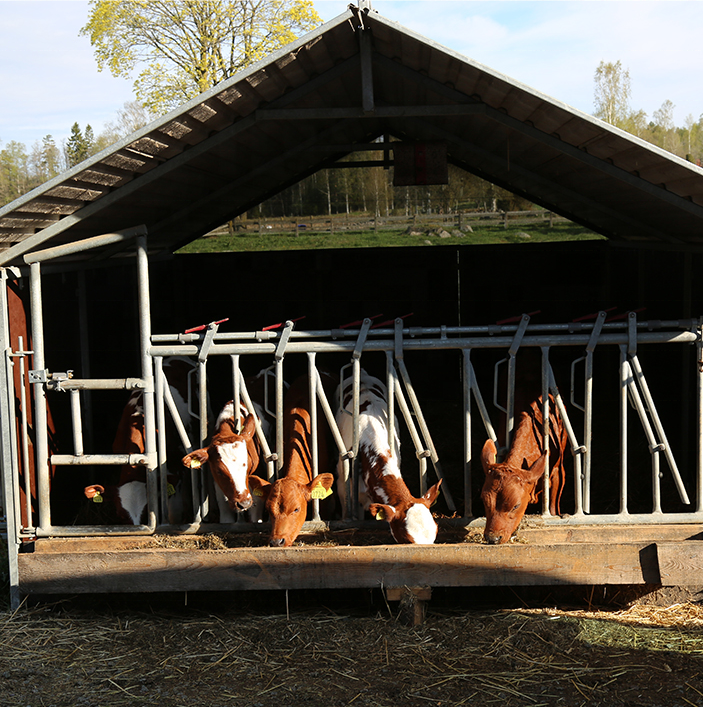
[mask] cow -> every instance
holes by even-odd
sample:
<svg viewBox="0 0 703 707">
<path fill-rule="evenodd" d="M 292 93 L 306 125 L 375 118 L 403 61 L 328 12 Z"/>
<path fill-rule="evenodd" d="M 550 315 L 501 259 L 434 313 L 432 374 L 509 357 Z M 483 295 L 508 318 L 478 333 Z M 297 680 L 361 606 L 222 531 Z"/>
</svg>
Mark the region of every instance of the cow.
<svg viewBox="0 0 703 707">
<path fill-rule="evenodd" d="M 197 468 L 206 462 L 224 502 L 220 503 L 220 495 L 217 496 L 220 507 L 220 523 L 233 522 L 235 518 L 234 513 L 248 510 L 251 522 L 261 522 L 263 512 L 262 505 L 251 493 L 248 485 L 249 477 L 256 472 L 263 461 L 261 445 L 256 435 L 256 424 L 254 416 L 240 402 L 239 417 L 242 431 L 237 431 L 233 401 L 229 401 L 222 409 L 215 424 L 215 431 L 208 446 L 194 451 L 183 457 L 182 462 L 186 468 Z M 266 434 L 269 424 L 265 419 L 261 408 L 255 404 L 255 409 Z"/>
<path fill-rule="evenodd" d="M 279 478 L 273 483 L 256 475 L 249 478 L 253 493 L 262 497 L 271 520 L 270 547 L 290 547 L 299 534 L 306 519 L 308 503 L 313 498 L 325 498 L 330 495 L 334 479 L 333 474 L 325 472 L 313 476 L 312 451 L 311 405 L 317 402 L 310 400 L 308 377 L 303 375 L 292 383 L 285 397 L 283 415 L 284 451 L 284 462 Z M 330 449 L 329 429 L 322 415 L 318 415 L 318 465 L 321 470 L 330 467 Z M 335 390 L 337 380 L 328 373 L 320 373 L 323 388 L 328 396 Z"/>
<path fill-rule="evenodd" d="M 84 487 L 84 495 L 94 502 L 106 500 L 115 506 L 118 522 L 135 525 L 146 522 L 147 510 L 146 471 L 142 465 L 125 465 L 120 468 L 119 477 L 116 483 L 107 485 L 95 484 Z M 142 390 L 133 391 L 123 409 L 112 446 L 113 453 L 135 455 L 144 454 L 146 449 Z M 167 378 L 172 397 L 188 435 L 192 437 L 196 423 L 188 410 L 188 375 L 196 367 L 192 361 L 177 357 L 164 358 L 163 371 Z M 167 493 L 168 523 L 181 523 L 184 513 L 183 495 L 181 491 L 182 475 L 179 467 L 177 471 L 169 470 L 167 474 Z M 184 449 L 173 425 L 168 422 L 166 432 L 167 455 L 169 460 L 182 457 Z"/>
<path fill-rule="evenodd" d="M 400 446 L 397 421 L 395 426 L 394 449 L 391 454 L 388 431 L 387 388 L 381 381 L 362 370 L 360 377 L 358 456 L 360 463 L 359 502 L 376 518 L 388 521 L 392 536 L 397 543 L 433 544 L 437 535 L 437 525 L 429 509 L 437 499 L 441 483 L 441 479 L 418 499 L 411 494 L 400 473 Z M 352 378 L 347 378 L 339 389 L 342 404 L 336 418 L 346 447 L 351 448 L 353 431 L 352 404 Z M 342 504 L 342 516 L 346 516 L 346 492 L 340 459 L 338 466 L 337 488 Z"/>
<path fill-rule="evenodd" d="M 528 410 L 521 413 L 507 457 L 500 463 L 496 462 L 497 449 L 491 438 L 485 442 L 481 456 L 485 479 L 481 494 L 486 514 L 485 541 L 490 544 L 506 543 L 517 529 L 529 503 L 538 503 L 543 491 L 545 468 L 547 457 L 543 442 L 543 427 L 542 398 L 531 402 Z M 549 461 L 551 466 L 549 475 L 550 511 L 551 515 L 560 515 L 560 502 L 565 480 L 564 455 L 568 441 L 566 428 L 556 408 L 554 399 L 550 394 L 549 437 Z"/>
</svg>

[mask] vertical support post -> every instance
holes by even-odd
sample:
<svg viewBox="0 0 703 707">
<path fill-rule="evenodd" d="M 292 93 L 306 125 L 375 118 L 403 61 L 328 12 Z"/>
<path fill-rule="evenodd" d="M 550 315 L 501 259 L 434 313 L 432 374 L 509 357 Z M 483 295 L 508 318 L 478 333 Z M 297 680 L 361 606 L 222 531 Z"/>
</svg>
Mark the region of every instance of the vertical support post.
<svg viewBox="0 0 703 707">
<path fill-rule="evenodd" d="M 696 344 L 697 356 L 696 385 L 697 383 L 697 461 L 696 494 L 696 512 L 700 513 L 703 512 L 703 339 L 703 317 L 699 319 L 698 330 L 698 340 Z"/>
<path fill-rule="evenodd" d="M 464 413 L 463 421 L 464 431 L 464 518 L 472 517 L 472 490 L 471 486 L 472 476 L 472 458 L 471 411 L 471 392 L 473 385 L 473 369 L 470 359 L 471 349 L 462 349 L 463 361 L 463 391 Z"/>
<path fill-rule="evenodd" d="M 362 108 L 365 113 L 373 113 L 375 109 L 375 104 L 373 83 L 371 33 L 370 30 L 362 28 L 359 33 L 362 91 Z"/>
<path fill-rule="evenodd" d="M 84 453 L 82 426 L 80 398 L 80 391 L 76 389 L 71 389 L 70 394 L 71 412 L 73 433 L 74 451 L 75 456 L 82 456 Z"/>
<path fill-rule="evenodd" d="M 628 377 L 629 367 L 627 363 L 627 353 L 625 345 L 621 345 L 620 348 L 620 514 L 627 514 L 627 483 L 628 471 L 627 466 L 628 446 L 627 442 L 628 398 Z"/>
<path fill-rule="evenodd" d="M 51 527 L 49 462 L 47 407 L 45 383 L 40 375 L 39 379 L 33 380 L 33 388 L 35 407 L 35 469 L 37 477 L 38 517 L 38 524 L 41 529 L 47 529 Z M 30 266 L 30 294 L 32 342 L 34 351 L 32 368 L 36 372 L 43 372 L 45 367 L 41 279 L 40 262 L 32 262 Z"/>
<path fill-rule="evenodd" d="M 317 370 L 315 364 L 316 353 L 312 352 L 307 352 L 308 364 L 308 382 L 311 430 L 311 449 L 312 479 L 318 474 L 318 429 L 317 420 L 318 416 L 317 412 Z M 320 521 L 319 504 L 319 499 L 313 499 L 313 520 Z"/>
<path fill-rule="evenodd" d="M 541 347 L 541 352 L 542 356 L 541 360 L 542 408 L 543 423 L 542 430 L 542 443 L 546 458 L 543 482 L 542 513 L 545 516 L 550 514 L 550 496 L 551 492 L 549 480 L 550 480 L 550 409 L 549 392 L 550 376 L 549 347 Z"/>
<path fill-rule="evenodd" d="M 156 511 L 158 492 L 155 470 L 157 465 L 154 390 L 153 361 L 149 351 L 151 343 L 151 320 L 148 263 L 147 244 L 146 235 L 139 235 L 136 240 L 139 316 L 140 347 L 141 351 L 141 373 L 145 386 L 143 393 L 145 432 L 145 454 L 148 462 L 146 469 L 148 508 L 147 522 L 150 529 L 156 529 Z"/>
<path fill-rule="evenodd" d="M 586 349 L 585 366 L 584 413 L 584 467 L 583 472 L 584 476 L 582 488 L 584 509 L 584 513 L 590 513 L 591 491 L 592 431 L 593 399 L 593 356 L 597 342 L 607 315 L 605 311 L 600 311 L 598 315 Z"/>
<path fill-rule="evenodd" d="M 19 336 L 18 341 L 18 353 L 20 373 L 20 392 L 22 461 L 25 490 L 25 508 L 28 528 L 32 528 L 34 524 L 31 497 L 31 477 L 29 451 L 29 429 L 26 388 L 27 384 L 26 369 L 26 356 L 29 352 L 24 351 L 23 337 Z M 8 414 L 7 418 L 0 416 L 3 419 L 8 419 L 11 426 L 13 457 L 13 463 L 19 471 L 19 458 L 14 443 L 17 433 L 14 416 Z M 8 391 L 12 391 L 14 383 L 10 365 L 8 371 Z M 17 517 L 21 519 L 21 512 L 19 506 L 19 496 L 17 497 Z"/>
<path fill-rule="evenodd" d="M 77 274 L 78 279 L 79 307 L 80 352 L 81 362 L 81 376 L 84 378 L 90 378 L 91 374 L 90 362 L 89 331 L 87 309 L 88 297 L 86 288 L 85 271 L 81 269 Z M 82 396 L 82 401 L 87 427 L 86 431 L 89 450 L 93 448 L 93 422 L 92 391 L 84 390 Z"/>
<path fill-rule="evenodd" d="M 160 515 L 159 519 L 163 524 L 169 516 L 168 511 L 167 478 L 167 451 L 165 434 L 159 433 L 157 438 L 158 450 L 158 483 L 160 491 Z M 166 427 L 165 418 L 165 383 L 163 369 L 163 357 L 159 356 L 153 358 L 154 367 L 156 424 L 158 430 L 165 431 Z"/>
<path fill-rule="evenodd" d="M 241 380 L 242 378 L 239 363 L 240 355 L 238 354 L 231 355 L 233 388 L 233 412 L 235 421 L 235 425 L 237 432 L 241 432 L 241 415 L 239 415 L 241 395 Z"/>
<path fill-rule="evenodd" d="M 523 314 L 508 353 L 508 360 L 507 402 L 505 411 L 507 416 L 506 423 L 505 450 L 511 449 L 510 448 L 515 419 L 515 387 L 516 365 L 516 356 L 530 320 L 529 314 Z M 496 367 L 494 386 L 494 403 L 496 402 L 497 396 L 497 369 L 501 362 L 499 362 Z"/>
<path fill-rule="evenodd" d="M 18 478 L 16 467 L 16 459 L 13 459 L 13 426 L 4 423 L 0 428 L 0 464 L 3 498 L 3 503 L 7 524 L 8 572 L 11 608 L 15 610 L 19 607 L 21 600 L 19 585 L 18 559 L 20 518 L 16 504 L 19 498 L 19 490 L 16 486 Z M 7 271 L 4 267 L 0 271 L 0 419 L 7 422 L 14 418 L 13 394 L 14 390 L 13 383 L 10 340 L 9 335 L 9 317 L 7 291 Z M 31 523 L 31 516 L 28 516 L 28 523 Z"/>
</svg>

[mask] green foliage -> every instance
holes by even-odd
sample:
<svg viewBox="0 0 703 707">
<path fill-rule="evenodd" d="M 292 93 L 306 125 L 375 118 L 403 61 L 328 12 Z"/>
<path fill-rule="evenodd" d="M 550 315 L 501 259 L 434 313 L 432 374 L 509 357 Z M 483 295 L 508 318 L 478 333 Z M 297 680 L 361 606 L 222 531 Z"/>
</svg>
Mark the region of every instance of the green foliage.
<svg viewBox="0 0 703 707">
<path fill-rule="evenodd" d="M 85 133 L 82 132 L 77 122 L 72 126 L 70 135 L 65 145 L 65 151 L 66 163 L 69 168 L 78 164 L 84 160 L 93 153 L 95 140 L 93 131 L 90 125 L 86 126 Z"/>
<path fill-rule="evenodd" d="M 180 249 L 177 253 L 202 253 L 289 250 L 303 250 L 345 248 L 478 245 L 600 239 L 602 237 L 573 223 L 559 223 L 550 228 L 544 223 L 505 229 L 501 226 L 478 226 L 473 222 L 473 232 L 462 236 L 454 235 L 448 239 L 432 233 L 410 234 L 404 229 L 387 230 L 343 231 L 336 229 L 332 232 L 300 230 L 297 235 L 293 232 L 282 233 L 249 231 L 233 235 L 225 234 L 208 235 L 195 241 Z"/>
<path fill-rule="evenodd" d="M 99 70 L 107 69 L 116 77 L 131 77 L 137 72 L 134 84 L 136 97 L 153 113 L 162 113 L 201 93 L 311 29 L 321 22 L 310 0 L 136 0 L 91 0 L 89 19 L 80 32 L 91 40 Z"/>
<path fill-rule="evenodd" d="M 594 115 L 602 120 L 618 127 L 623 127 L 631 112 L 629 105 L 631 93 L 629 71 L 623 68 L 619 60 L 615 63 L 601 61 L 595 72 L 595 88 L 594 101 L 596 109 Z"/>
<path fill-rule="evenodd" d="M 700 165 L 703 158 L 703 114 L 697 122 L 691 114 L 686 117 L 685 127 L 677 128 L 674 123 L 674 113 L 675 105 L 668 99 L 664 101 L 659 109 L 653 112 L 651 121 L 647 121 L 647 114 L 642 110 L 633 110 L 629 104 L 631 93 L 629 72 L 619 60 L 613 63 L 601 61 L 595 73 L 594 115 L 599 118 L 678 156 Z"/>
<path fill-rule="evenodd" d="M 2 203 L 6 203 L 19 197 L 31 188 L 31 183 L 28 177 L 28 169 L 29 159 L 24 144 L 12 140 L 0 152 L 0 196 L 2 196 Z"/>
</svg>

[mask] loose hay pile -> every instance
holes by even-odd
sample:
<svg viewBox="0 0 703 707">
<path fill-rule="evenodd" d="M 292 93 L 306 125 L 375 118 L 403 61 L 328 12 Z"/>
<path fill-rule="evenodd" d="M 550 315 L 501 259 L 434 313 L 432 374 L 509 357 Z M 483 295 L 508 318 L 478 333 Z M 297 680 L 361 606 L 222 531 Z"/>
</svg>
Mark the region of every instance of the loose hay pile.
<svg viewBox="0 0 703 707">
<path fill-rule="evenodd" d="M 261 615 L 227 603 L 227 595 L 206 598 L 210 609 L 168 606 L 152 596 L 124 607 L 111 605 L 85 610 L 85 600 L 0 615 L 0 705 L 35 705 L 54 706 L 97 705 L 111 707 L 136 704 L 274 707 L 303 704 L 313 707 L 359 706 L 496 705 L 503 707 L 534 705 L 648 705 L 662 707 L 703 704 L 703 611 L 699 605 L 680 605 L 669 609 L 637 608 L 616 612 L 554 610 L 438 613 L 430 612 L 424 625 L 412 629 L 395 620 L 395 609 L 383 604 L 360 613 L 358 604 L 350 603 L 347 611 L 318 609 L 315 613 L 296 611 L 296 598 L 289 603 L 287 616 L 279 594 L 271 596 L 270 610 L 277 615 Z M 639 642 L 628 646 L 595 639 L 590 624 L 601 624 L 601 638 L 625 628 L 638 630 Z M 652 630 L 675 637 L 667 649 L 650 640 Z"/>
</svg>

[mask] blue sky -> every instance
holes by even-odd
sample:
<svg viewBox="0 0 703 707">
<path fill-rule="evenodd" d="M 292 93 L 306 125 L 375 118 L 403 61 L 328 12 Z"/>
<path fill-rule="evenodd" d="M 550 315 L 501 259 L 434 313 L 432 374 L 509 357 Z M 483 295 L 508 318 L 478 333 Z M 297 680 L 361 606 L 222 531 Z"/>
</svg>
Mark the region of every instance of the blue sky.
<svg viewBox="0 0 703 707">
<path fill-rule="evenodd" d="M 593 111 L 594 72 L 600 61 L 620 61 L 630 72 L 632 92 L 631 105 L 651 115 L 667 99 L 675 103 L 675 123 L 682 126 L 690 113 L 697 121 L 703 111 L 701 68 L 703 64 L 703 3 L 698 0 L 540 0 L 505 0 L 489 2 L 462 0 L 372 0 L 372 5 L 379 13 L 431 39 L 589 114 Z M 127 101 L 132 100 L 131 81 L 113 78 L 108 72 L 98 73 L 88 38 L 77 36 L 88 16 L 87 0 L 0 0 L 0 148 L 14 140 L 29 146 L 49 133 L 59 142 L 68 136 L 72 123 L 90 124 L 97 134 Z M 325 21 L 345 10 L 350 0 L 315 0 L 315 7 Z"/>
</svg>

